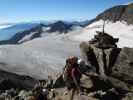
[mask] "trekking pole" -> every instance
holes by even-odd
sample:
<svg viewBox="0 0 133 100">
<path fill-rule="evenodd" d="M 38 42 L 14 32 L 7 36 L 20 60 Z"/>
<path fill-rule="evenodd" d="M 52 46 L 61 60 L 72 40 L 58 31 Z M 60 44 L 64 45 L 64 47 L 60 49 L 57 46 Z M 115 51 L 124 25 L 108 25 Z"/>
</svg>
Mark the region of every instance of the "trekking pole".
<svg viewBox="0 0 133 100">
<path fill-rule="evenodd" d="M 103 34 L 104 32 L 105 25 L 105 21 L 104 19 L 103 28 Z"/>
<path fill-rule="evenodd" d="M 103 21 L 104 19 L 103 26 L 103 32 L 104 34 L 105 23 L 105 19 L 106 21 L 105 16 L 104 14 L 104 18 Z"/>
</svg>

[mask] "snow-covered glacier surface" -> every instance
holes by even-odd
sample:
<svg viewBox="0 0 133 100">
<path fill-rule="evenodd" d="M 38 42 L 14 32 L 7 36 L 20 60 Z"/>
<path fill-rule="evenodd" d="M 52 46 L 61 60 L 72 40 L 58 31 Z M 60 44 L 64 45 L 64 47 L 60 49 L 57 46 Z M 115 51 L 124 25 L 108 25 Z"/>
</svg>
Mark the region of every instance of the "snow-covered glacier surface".
<svg viewBox="0 0 133 100">
<path fill-rule="evenodd" d="M 60 34 L 54 33 L 47 35 L 44 37 L 38 38 L 24 43 L 20 45 L 12 45 L 0 46 L 0 68 L 7 71 L 13 72 L 18 74 L 22 74 L 29 75 L 36 78 L 46 78 L 48 74 L 49 75 L 56 75 L 59 71 L 60 73 L 65 64 L 65 59 L 70 56 L 73 55 L 80 56 L 79 42 L 83 41 L 87 41 L 91 39 L 96 33 L 96 31 L 102 31 L 102 29 L 103 21 L 101 20 L 91 24 L 84 28 L 80 28 L 72 31 L 67 34 Z M 126 46 L 133 47 L 133 27 L 132 25 L 128 25 L 124 22 L 118 22 L 114 23 L 107 21 L 106 24 L 105 28 L 105 32 L 106 32 L 114 36 L 119 38 L 118 47 L 122 47 Z"/>
<path fill-rule="evenodd" d="M 49 75 L 54 75 L 61 71 L 64 66 L 66 58 L 72 55 L 80 55 L 80 51 L 77 43 L 67 39 L 64 34 L 60 35 L 54 34 L 49 35 L 49 36 L 36 39 L 33 40 L 28 42 L 21 45 L 12 45 L 0 46 L 0 68 L 6 70 L 6 71 L 10 71 L 19 74 L 24 74 L 29 75 L 36 78 L 46 78 L 48 74 Z"/>
</svg>

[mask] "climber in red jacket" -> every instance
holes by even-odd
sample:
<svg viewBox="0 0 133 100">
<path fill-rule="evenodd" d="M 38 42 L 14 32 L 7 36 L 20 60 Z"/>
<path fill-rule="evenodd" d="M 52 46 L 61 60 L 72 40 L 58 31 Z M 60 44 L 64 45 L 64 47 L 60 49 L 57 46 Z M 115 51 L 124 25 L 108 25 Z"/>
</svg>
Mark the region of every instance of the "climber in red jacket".
<svg viewBox="0 0 133 100">
<path fill-rule="evenodd" d="M 78 70 L 78 66 L 79 66 L 77 62 L 78 62 L 78 58 L 76 57 L 71 57 L 67 59 L 66 64 L 64 71 L 63 78 L 65 82 L 68 89 L 70 90 L 72 88 L 78 88 L 76 89 L 80 90 L 80 82 L 81 74 L 79 68 Z"/>
</svg>

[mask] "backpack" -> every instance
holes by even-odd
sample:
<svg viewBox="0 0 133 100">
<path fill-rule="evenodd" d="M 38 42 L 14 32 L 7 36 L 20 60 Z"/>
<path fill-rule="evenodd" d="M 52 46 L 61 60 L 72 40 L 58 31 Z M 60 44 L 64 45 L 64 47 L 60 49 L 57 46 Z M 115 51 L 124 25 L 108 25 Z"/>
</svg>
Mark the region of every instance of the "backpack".
<svg viewBox="0 0 133 100">
<path fill-rule="evenodd" d="M 71 80 L 72 80 L 72 71 L 74 68 L 75 72 L 75 76 L 79 77 L 80 79 L 81 75 L 81 74 L 78 68 L 78 64 L 76 65 L 77 67 L 71 67 L 67 65 L 65 67 L 63 73 L 63 79 L 64 81 Z"/>
</svg>

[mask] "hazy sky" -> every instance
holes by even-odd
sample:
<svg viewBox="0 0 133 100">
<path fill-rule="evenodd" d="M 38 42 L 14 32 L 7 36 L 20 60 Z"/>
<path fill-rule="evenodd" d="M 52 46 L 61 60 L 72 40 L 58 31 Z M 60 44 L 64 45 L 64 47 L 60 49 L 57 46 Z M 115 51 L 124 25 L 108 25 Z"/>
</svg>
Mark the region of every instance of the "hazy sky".
<svg viewBox="0 0 133 100">
<path fill-rule="evenodd" d="M 59 20 L 57 19 L 64 20 L 84 20 L 93 18 L 98 14 L 106 9 L 111 7 L 115 5 L 124 4 L 125 4 L 132 1 L 133 0 L 0 0 L 0 23 L 7 22 L 17 22 L 21 21 L 38 20 Z"/>
</svg>

